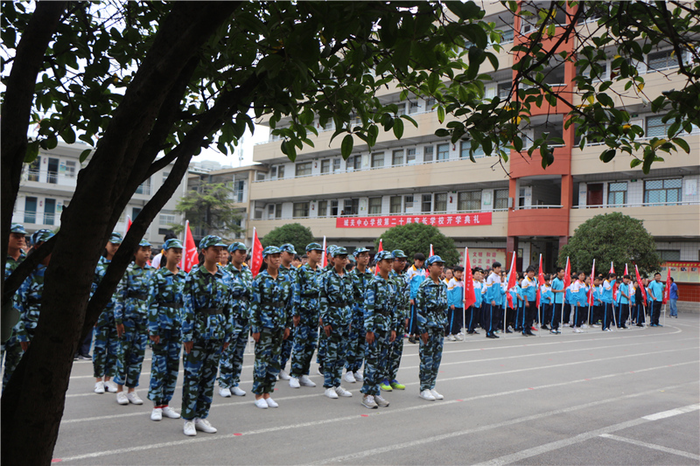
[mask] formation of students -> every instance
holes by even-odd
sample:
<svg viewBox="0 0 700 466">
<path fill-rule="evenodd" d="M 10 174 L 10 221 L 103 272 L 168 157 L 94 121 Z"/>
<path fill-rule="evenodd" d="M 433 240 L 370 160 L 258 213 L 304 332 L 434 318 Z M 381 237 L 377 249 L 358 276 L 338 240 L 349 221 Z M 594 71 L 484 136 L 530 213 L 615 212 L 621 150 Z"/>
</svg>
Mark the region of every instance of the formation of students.
<svg viewBox="0 0 700 466">
<path fill-rule="evenodd" d="M 353 397 L 346 384 L 361 383 L 362 406 L 371 409 L 390 406 L 382 393 L 406 388 L 397 378 L 405 338 L 420 345 L 419 398 L 430 401 L 445 399 L 435 388 L 445 340 L 463 339 L 462 329 L 474 336 L 480 327 L 488 338 L 498 338 L 499 332 L 530 334 L 539 328 L 558 334 L 561 321 L 579 331 L 588 325 L 610 331 L 611 324 L 624 329 L 629 321 L 643 327 L 647 310 L 653 326 L 658 326 L 664 285 L 658 273 L 647 289 L 648 303 L 641 303 L 641 294 L 627 275 L 615 286 L 616 276 L 595 277 L 592 286 L 584 273 L 573 276 L 571 285 L 564 290 L 563 268 L 552 277 L 546 276 L 537 306 L 538 284 L 533 266 L 508 290 L 498 261 L 488 270 L 472 269 L 475 304 L 464 309 L 463 268 L 445 269 L 441 257 L 416 254 L 410 267 L 402 250 L 381 251 L 371 258 L 369 249 L 359 248 L 350 253 L 342 246 L 306 245 L 303 265 L 292 244 L 266 247 L 262 252 L 263 264 L 256 276 L 246 264 L 248 250 L 242 242 L 226 245 L 220 237 L 208 235 L 199 242 L 200 262 L 188 274 L 179 269 L 183 247 L 178 239 L 168 239 L 159 258 L 160 269 L 149 265 L 151 245 L 142 239 L 113 297 L 95 325 L 93 359 L 96 394 L 116 393 L 116 403 L 142 405 L 137 390 L 147 343 L 153 348 L 148 398 L 153 404 L 151 420 L 183 418 L 185 436 L 218 431 L 207 420 L 217 380 L 221 397 L 247 395 L 239 385 L 245 348 L 250 335 L 255 343 L 253 394 L 255 407 L 264 409 L 279 407 L 272 397 L 277 380 L 286 380 L 293 389 L 316 386 L 309 376 L 314 351 L 323 381 L 324 395 L 331 399 Z M 7 343 L 3 388 L 31 341 L 38 320 L 44 273 L 50 256 L 27 279 L 14 297 L 20 320 Z M 113 233 L 97 266 L 93 286 L 94 293 L 123 238 L 119 233 Z M 176 387 L 181 352 L 184 371 L 181 413 L 169 407 Z M 51 237 L 51 231 L 35 232 L 31 241 L 36 247 Z M 588 287 L 593 286 L 594 305 L 588 306 Z M 21 260 L 20 256 L 7 261 L 11 271 Z M 22 234 L 21 225 L 13 225 L 12 234 Z M 328 263 L 323 266 L 324 252 Z"/>
</svg>

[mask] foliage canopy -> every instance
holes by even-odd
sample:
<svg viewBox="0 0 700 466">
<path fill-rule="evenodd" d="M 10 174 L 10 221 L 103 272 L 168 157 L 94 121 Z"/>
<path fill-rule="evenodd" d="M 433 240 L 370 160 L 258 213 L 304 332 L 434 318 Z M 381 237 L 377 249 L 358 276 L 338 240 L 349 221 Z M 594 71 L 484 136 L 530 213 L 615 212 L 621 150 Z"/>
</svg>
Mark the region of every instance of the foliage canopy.
<svg viewBox="0 0 700 466">
<path fill-rule="evenodd" d="M 453 240 L 441 233 L 439 229 L 431 225 L 427 225 L 420 223 L 412 223 L 398 226 L 389 229 L 381 235 L 382 245 L 383 249 L 390 251 L 397 249 L 401 249 L 407 255 L 409 264 L 413 262 L 413 254 L 422 253 L 428 258 L 431 243 L 435 254 L 440 256 L 445 262 L 445 266 L 453 266 L 459 264 L 460 256 L 456 248 Z M 378 248 L 379 242 L 378 238 L 374 244 Z"/>
<path fill-rule="evenodd" d="M 272 246 L 280 246 L 283 244 L 290 243 L 294 245 L 295 249 L 300 256 L 304 254 L 306 246 L 310 243 L 315 241 L 314 235 L 310 229 L 298 223 L 291 223 L 273 229 L 260 240 L 263 247 Z"/>
</svg>

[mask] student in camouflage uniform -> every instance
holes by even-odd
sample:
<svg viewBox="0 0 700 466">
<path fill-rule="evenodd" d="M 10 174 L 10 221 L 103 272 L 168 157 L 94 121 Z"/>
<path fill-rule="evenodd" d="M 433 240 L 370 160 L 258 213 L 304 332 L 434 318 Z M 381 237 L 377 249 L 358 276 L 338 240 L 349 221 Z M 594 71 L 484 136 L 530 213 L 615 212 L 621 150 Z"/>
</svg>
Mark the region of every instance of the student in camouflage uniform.
<svg viewBox="0 0 700 466">
<path fill-rule="evenodd" d="M 427 259 L 426 264 L 428 268 L 429 277 L 421 283 L 416 294 L 416 304 L 420 343 L 419 353 L 420 359 L 420 397 L 430 401 L 441 400 L 445 398 L 435 390 L 435 384 L 442 356 L 443 346 L 444 329 L 446 322 L 447 300 L 447 286 L 440 278 L 445 263 L 439 256 L 435 255 Z"/>
<path fill-rule="evenodd" d="M 231 261 L 225 270 L 231 276 L 231 323 L 233 332 L 230 346 L 222 354 L 220 362 L 218 383 L 220 396 L 229 398 L 232 394 L 238 396 L 243 396 L 247 393 L 239 387 L 245 348 L 247 344 L 250 327 L 249 322 L 249 303 L 253 278 L 251 271 L 244 263 L 247 255 L 247 248 L 242 242 L 235 242 L 228 247 L 231 257 Z"/>
<path fill-rule="evenodd" d="M 290 337 L 290 331 L 292 324 L 292 312 L 294 295 L 292 283 L 288 276 L 280 271 L 281 255 L 279 248 L 272 245 L 263 250 L 264 269 L 254 279 L 252 285 L 252 297 L 250 309 L 250 319 L 252 336 L 256 343 L 255 348 L 254 378 L 253 391 L 256 397 L 255 404 L 259 409 L 278 408 L 278 404 L 271 397 L 280 368 L 278 364 L 282 342 Z"/>
<path fill-rule="evenodd" d="M 11 226 L 10 235 L 8 243 L 8 249 L 4 273 L 5 281 L 26 257 L 24 250 L 26 246 L 25 241 L 26 231 L 22 225 L 14 222 Z M 4 361 L 5 342 L 11 335 L 11 329 L 9 334 L 2 333 L 2 345 L 0 345 L 0 365 Z M 14 313 L 13 306 L 10 301 L 2 311 L 2 316 L 8 316 Z M 4 328 L 2 332 L 7 332 Z"/>
<path fill-rule="evenodd" d="M 293 322 L 295 327 L 291 371 L 291 378 L 289 383 L 291 388 L 300 388 L 300 386 L 315 387 L 316 385 L 309 377 L 310 363 L 316 347 L 316 342 L 319 324 L 319 294 L 318 281 L 321 274 L 321 268 L 319 264 L 322 258 L 323 248 L 319 243 L 311 243 L 305 247 L 308 262 L 298 270 L 299 301 L 293 311 Z"/>
<path fill-rule="evenodd" d="M 391 278 L 395 282 L 397 297 L 396 301 L 398 316 L 396 331 L 397 337 L 389 346 L 389 353 L 384 370 L 384 379 L 380 385 L 380 388 L 385 391 L 392 391 L 392 389 L 405 390 L 405 385 L 398 382 L 397 377 L 403 350 L 403 334 L 408 328 L 408 323 L 410 316 L 410 288 L 406 278 L 405 272 L 407 257 L 402 250 L 394 250 L 391 254 L 393 259 L 392 270 L 390 274 Z"/>
<path fill-rule="evenodd" d="M 397 306 L 398 293 L 395 280 L 390 275 L 393 261 L 392 254 L 388 251 L 381 251 L 374 257 L 378 273 L 366 286 L 363 298 L 364 303 L 364 317 L 363 328 L 367 345 L 366 359 L 364 373 L 364 382 L 361 390 L 363 394 L 362 405 L 370 409 L 375 409 L 379 406 L 388 407 L 390 403 L 381 396 L 379 384 L 383 378 L 387 360 L 389 356 L 389 347 L 396 339 L 396 329 L 399 325 L 400 318 Z"/>
<path fill-rule="evenodd" d="M 186 275 L 178 266 L 182 258 L 183 245 L 178 239 L 168 239 L 163 246 L 163 256 L 166 260 L 166 267 L 162 267 L 155 273 L 151 282 L 149 307 L 148 312 L 148 332 L 152 345 L 152 357 L 150 387 L 148 397 L 154 403 L 154 408 L 151 414 L 151 420 L 160 421 L 163 416 L 173 419 L 181 418 L 179 414 L 169 407 L 175 388 L 178 376 L 181 345 L 181 334 L 182 312 L 184 301 L 183 291 Z"/>
<path fill-rule="evenodd" d="M 369 250 L 365 248 L 358 248 L 353 251 L 353 255 L 356 259 L 356 268 L 348 274 L 352 280 L 353 286 L 353 295 L 351 325 L 349 333 L 345 369 L 346 367 L 346 373 L 343 379 L 347 382 L 352 383 L 364 381 L 360 371 L 365 356 L 366 346 L 364 326 L 364 296 L 366 287 L 373 278 L 373 274 L 369 271 L 367 267 L 370 261 Z"/>
<path fill-rule="evenodd" d="M 135 391 L 138 385 L 148 337 L 147 321 L 150 283 L 156 270 L 146 263 L 151 254 L 151 244 L 143 238 L 134 254 L 134 261 L 128 266 L 124 276 L 120 282 L 115 293 L 115 302 L 114 313 L 117 332 L 120 341 L 120 351 L 117 366 L 115 381 L 118 387 L 116 396 L 118 404 L 123 405 L 133 404 L 140 405 L 144 403 Z M 125 384 L 128 389 L 128 393 L 123 391 Z"/>
<path fill-rule="evenodd" d="M 181 416 L 184 420 L 184 435 L 195 436 L 197 430 L 209 433 L 216 433 L 217 429 L 211 425 L 207 419 L 212 400 L 215 379 L 221 354 L 229 345 L 232 334 L 231 321 L 229 317 L 231 277 L 217 265 L 222 249 L 226 247 L 219 236 L 209 235 L 201 239 L 199 246 L 203 256 L 203 262 L 193 268 L 186 277 L 184 288 L 184 307 L 182 327 L 182 339 L 184 351 L 183 360 L 184 373 Z"/>
<path fill-rule="evenodd" d="M 328 338 L 323 330 L 320 319 L 320 314 L 319 316 L 319 328 L 317 357 L 318 371 L 318 375 L 324 376 L 324 362 L 326 358 Z M 334 268 L 334 259 L 332 253 L 337 246 L 333 245 L 329 245 L 326 249 L 326 255 L 328 264 L 324 267 L 320 264 L 322 268 L 320 274 L 323 275 Z M 319 276 L 319 282 L 321 277 Z"/>
<path fill-rule="evenodd" d="M 293 301 L 294 303 L 298 302 L 298 270 L 293 264 L 294 258 L 297 254 L 293 245 L 288 242 L 279 247 L 281 254 L 281 258 L 282 262 L 279 269 L 281 274 L 286 275 L 289 279 L 292 285 L 292 289 L 294 294 Z M 279 378 L 283 380 L 290 380 L 290 375 L 284 370 L 290 358 L 292 351 L 295 328 L 293 328 L 291 336 L 283 341 L 280 353 L 279 366 L 280 367 Z"/>
<path fill-rule="evenodd" d="M 6 356 L 2 383 L 3 391 L 24 354 L 28 349 L 35 332 L 38 323 L 43 291 L 45 271 L 50 261 L 50 253 L 23 282 L 14 297 L 14 308 L 19 314 L 19 320 L 12 330 L 12 334 L 5 345 Z M 48 241 L 54 234 L 47 230 L 40 230 L 39 234 L 33 235 L 34 247 L 38 248 L 42 243 Z"/>
<path fill-rule="evenodd" d="M 96 321 L 94 328 L 95 341 L 93 351 L 93 374 L 96 379 L 94 393 L 103 394 L 107 390 L 112 393 L 116 393 L 117 385 L 110 379 L 116 374 L 116 366 L 119 355 L 120 346 L 114 318 L 114 299 L 111 299 Z M 105 248 L 105 255 L 100 258 L 96 267 L 92 288 L 93 295 L 105 275 L 107 269 L 123 240 L 122 235 L 113 231 Z"/>
<path fill-rule="evenodd" d="M 327 339 L 326 356 L 324 363 L 324 378 L 325 396 L 332 399 L 336 399 L 340 396 L 351 398 L 352 394 L 341 386 L 341 379 L 344 362 L 344 357 L 347 350 L 349 328 L 352 310 L 353 290 L 352 280 L 344 270 L 347 263 L 347 250 L 343 247 L 336 247 L 333 251 L 334 267 L 322 275 L 319 281 L 320 315 L 324 333 Z"/>
</svg>

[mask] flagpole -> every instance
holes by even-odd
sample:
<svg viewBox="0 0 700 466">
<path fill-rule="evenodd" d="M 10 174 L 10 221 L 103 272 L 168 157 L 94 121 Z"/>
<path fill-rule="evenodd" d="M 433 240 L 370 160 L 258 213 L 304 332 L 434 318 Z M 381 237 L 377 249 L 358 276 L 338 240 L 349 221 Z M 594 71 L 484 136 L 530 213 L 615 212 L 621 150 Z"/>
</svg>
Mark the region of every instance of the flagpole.
<svg viewBox="0 0 700 466">
<path fill-rule="evenodd" d="M 181 261 L 181 268 L 184 272 L 185 268 L 185 264 L 187 249 L 186 251 L 187 244 L 186 246 L 187 240 L 186 242 L 187 237 L 187 233 L 189 226 L 189 222 L 190 221 L 186 220 L 186 225 L 183 234 L 184 237 L 182 243 L 185 247 L 185 252 L 182 256 Z"/>
<path fill-rule="evenodd" d="M 467 276 L 466 272 L 468 252 L 468 247 L 465 247 L 465 257 L 464 261 L 465 269 L 465 273 L 463 273 L 463 277 L 465 282 L 463 288 L 463 300 L 462 298 L 463 318 L 462 325 L 460 331 L 462 335 L 464 341 L 466 341 L 466 333 L 465 329 L 466 321 L 466 276 Z"/>
</svg>

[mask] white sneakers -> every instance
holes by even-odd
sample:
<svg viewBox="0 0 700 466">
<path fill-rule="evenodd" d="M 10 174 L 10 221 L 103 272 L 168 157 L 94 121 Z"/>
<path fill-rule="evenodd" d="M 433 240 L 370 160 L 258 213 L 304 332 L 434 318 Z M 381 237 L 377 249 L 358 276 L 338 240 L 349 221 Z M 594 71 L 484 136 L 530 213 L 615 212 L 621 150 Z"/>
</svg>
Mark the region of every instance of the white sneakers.
<svg viewBox="0 0 700 466">
<path fill-rule="evenodd" d="M 377 395 L 373 397 L 377 405 L 381 407 L 387 407 L 389 406 L 389 402 L 380 395 Z"/>
<path fill-rule="evenodd" d="M 162 415 L 165 417 L 172 419 L 178 419 L 182 416 L 181 415 L 168 406 L 165 406 L 162 410 Z"/>
<path fill-rule="evenodd" d="M 122 392 L 117 392 L 116 397 L 117 403 L 121 405 L 127 405 L 129 404 L 129 400 L 127 397 L 127 393 L 124 391 L 120 391 Z"/>
<path fill-rule="evenodd" d="M 354 377 L 357 382 L 363 382 L 364 379 L 362 374 L 360 371 L 356 371 L 355 373 L 354 371 Z"/>
<path fill-rule="evenodd" d="M 98 394 L 104 394 L 105 392 L 105 387 L 104 382 L 100 381 L 99 381 L 95 383 L 95 385 L 94 392 Z"/>
<path fill-rule="evenodd" d="M 437 399 L 432 395 L 431 391 L 426 389 L 421 392 L 420 393 L 419 397 L 425 400 L 431 401 L 435 401 Z"/>
<path fill-rule="evenodd" d="M 356 380 L 352 372 L 351 371 L 347 371 L 343 377 L 343 380 L 349 383 L 356 383 Z"/>
<path fill-rule="evenodd" d="M 216 433 L 217 429 L 210 424 L 206 419 L 195 418 L 194 423 L 194 425 L 195 429 L 206 433 Z"/>
<path fill-rule="evenodd" d="M 302 386 L 309 387 L 316 387 L 316 383 L 315 383 L 306 375 L 302 375 L 302 376 L 299 380 L 299 381 Z"/>
<path fill-rule="evenodd" d="M 219 391 L 219 395 L 222 397 L 230 397 L 232 396 L 231 392 L 229 388 L 221 388 L 220 386 Z"/>
<path fill-rule="evenodd" d="M 373 395 L 365 394 L 362 399 L 362 400 L 361 404 L 369 409 L 377 409 L 378 407 L 377 403 L 376 403 Z"/>
<path fill-rule="evenodd" d="M 185 420 L 184 425 L 184 434 L 188 436 L 196 436 L 196 431 L 194 421 L 191 421 Z"/>
<path fill-rule="evenodd" d="M 290 376 L 286 371 L 282 370 L 280 370 L 279 375 L 279 379 L 282 380 L 290 380 L 291 377 Z"/>
<path fill-rule="evenodd" d="M 449 341 L 455 341 L 456 339 L 454 335 L 451 334 L 446 337 L 446 339 Z"/>
<path fill-rule="evenodd" d="M 463 333 L 459 333 L 459 334 L 454 335 L 456 340 L 459 341 L 463 341 L 464 339 L 463 335 L 461 334 Z"/>
<path fill-rule="evenodd" d="M 295 377 L 291 377 L 289 383 L 290 388 L 292 388 L 296 389 L 300 388 L 300 383 L 299 378 Z"/>
<path fill-rule="evenodd" d="M 329 388 L 327 388 L 324 393 L 325 396 L 331 399 L 338 399 L 338 395 L 335 389 L 336 388 L 331 387 Z"/>
<path fill-rule="evenodd" d="M 152 421 L 161 421 L 162 419 L 162 411 L 164 411 L 160 408 L 154 408 L 152 411 L 151 415 L 150 417 Z"/>
<path fill-rule="evenodd" d="M 574 328 L 574 333 L 584 333 L 583 330 L 582 330 L 579 328 Z"/>
<path fill-rule="evenodd" d="M 268 398 L 264 400 L 266 401 L 268 407 L 271 408 L 278 408 L 279 406 L 272 398 Z"/>
<path fill-rule="evenodd" d="M 235 386 L 230 389 L 230 391 L 231 393 L 236 396 L 244 396 L 246 395 L 246 391 L 242 390 L 240 387 L 236 386 Z"/>
<path fill-rule="evenodd" d="M 434 389 L 431 389 L 430 392 L 433 397 L 437 400 L 443 400 L 444 398 L 444 396 L 439 393 Z"/>
<path fill-rule="evenodd" d="M 352 393 L 341 386 L 335 387 L 335 389 L 338 396 L 345 397 L 352 397 Z"/>
<path fill-rule="evenodd" d="M 143 400 L 139 397 L 135 390 L 134 392 L 127 392 L 127 393 L 126 397 L 129 402 L 136 405 L 141 405 L 143 404 Z"/>
<path fill-rule="evenodd" d="M 260 398 L 260 399 L 255 400 L 255 406 L 261 409 L 266 409 L 268 408 L 268 404 L 264 398 Z"/>
</svg>

